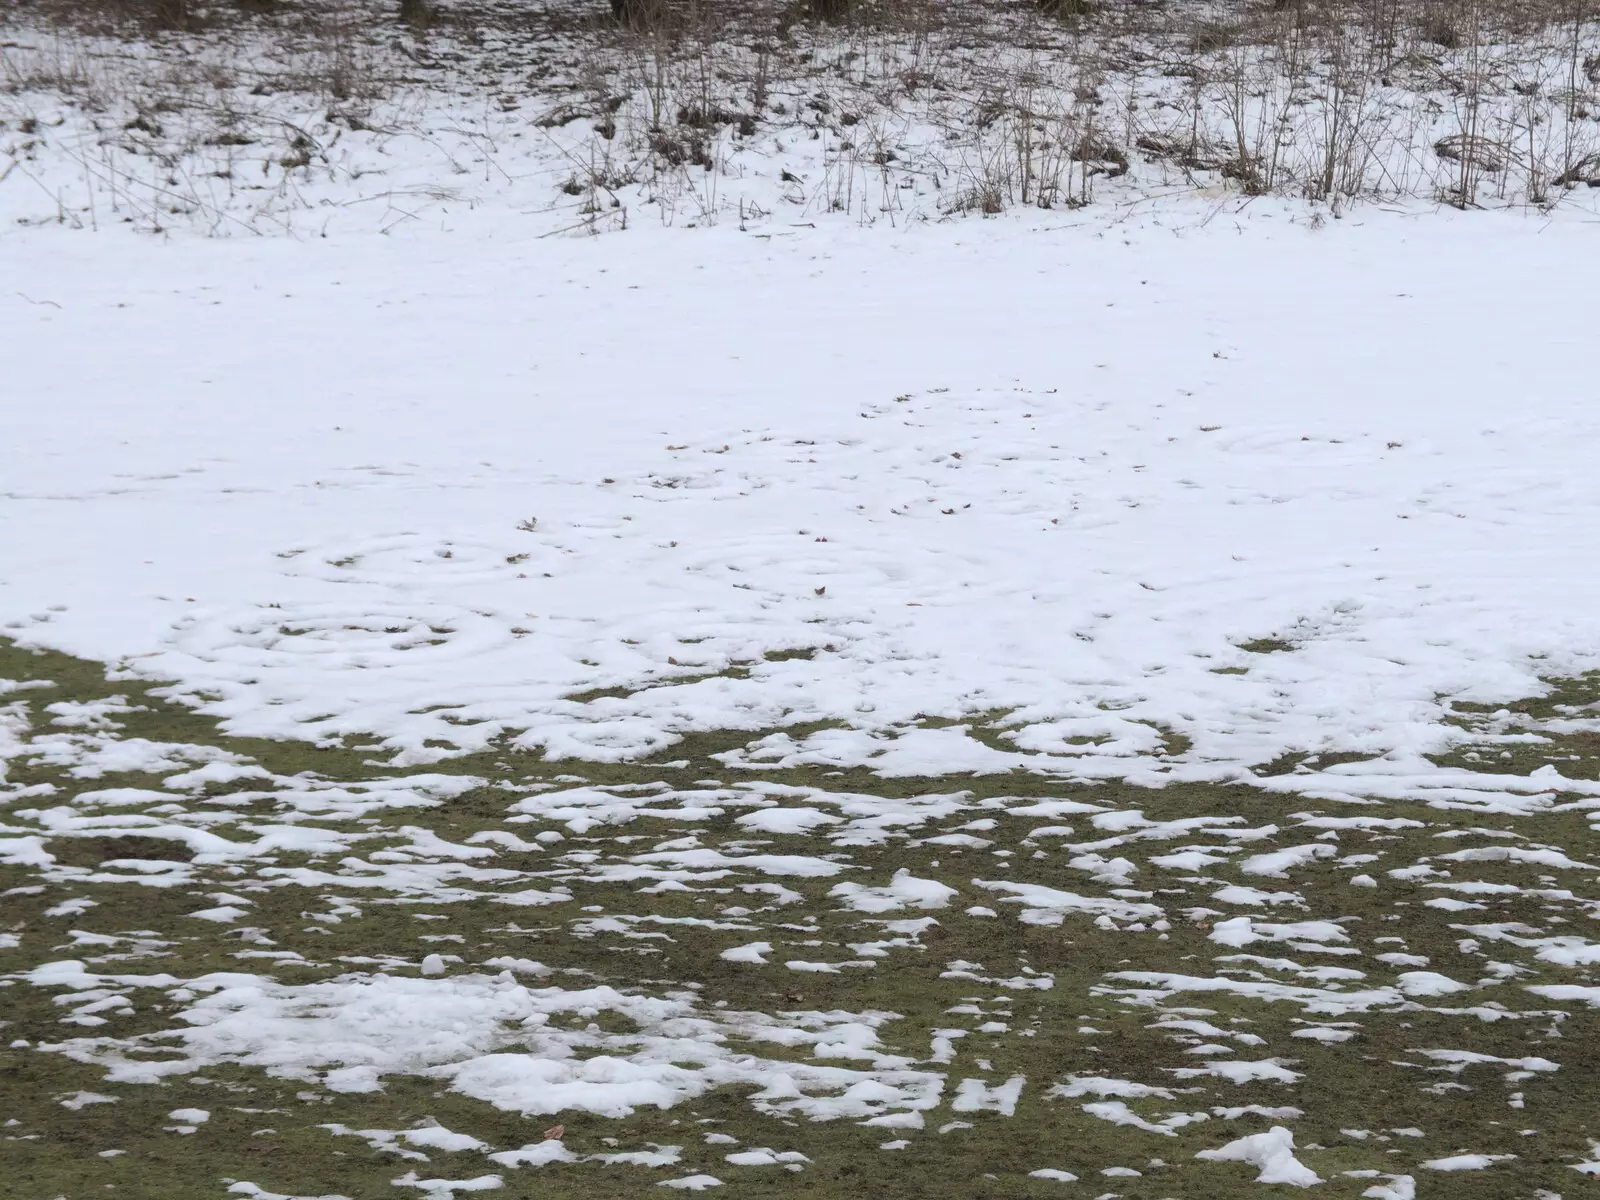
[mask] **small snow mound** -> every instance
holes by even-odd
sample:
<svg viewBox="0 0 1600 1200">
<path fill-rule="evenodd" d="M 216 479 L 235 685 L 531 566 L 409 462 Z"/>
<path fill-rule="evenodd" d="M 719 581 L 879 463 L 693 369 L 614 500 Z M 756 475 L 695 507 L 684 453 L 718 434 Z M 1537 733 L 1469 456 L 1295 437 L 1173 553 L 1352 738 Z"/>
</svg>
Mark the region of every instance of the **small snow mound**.
<svg viewBox="0 0 1600 1200">
<path fill-rule="evenodd" d="M 504 1186 L 503 1177 L 493 1174 L 480 1176 L 465 1180 L 419 1179 L 415 1172 L 409 1172 L 404 1176 L 391 1180 L 392 1185 L 399 1187 L 413 1187 L 423 1190 L 431 1197 L 451 1197 L 457 1192 L 474 1192 L 498 1189 Z"/>
<path fill-rule="evenodd" d="M 1397 978 L 1397 985 L 1402 993 L 1409 997 L 1424 997 L 1439 996 L 1469 990 L 1469 985 L 1463 984 L 1439 973 L 1426 971 L 1411 971 L 1401 973 Z"/>
<path fill-rule="evenodd" d="M 761 1166 L 805 1163 L 811 1161 L 805 1155 L 795 1151 L 779 1152 L 763 1147 L 732 1153 L 725 1156 L 725 1161 L 731 1164 L 741 1166 Z"/>
<path fill-rule="evenodd" d="M 1256 1181 L 1260 1183 L 1307 1187 L 1321 1184 L 1323 1180 L 1294 1156 L 1293 1132 L 1282 1126 L 1275 1126 L 1265 1132 L 1237 1139 L 1217 1149 L 1200 1151 L 1196 1156 L 1200 1160 L 1241 1162 L 1261 1168 Z"/>
<path fill-rule="evenodd" d="M 932 880 L 913 877 L 907 869 L 903 868 L 896 871 L 889 884 L 881 887 L 869 887 L 852 883 L 842 883 L 830 889 L 830 896 L 842 899 L 849 908 L 868 913 L 876 913 L 901 910 L 908 906 L 923 908 L 945 907 L 957 893 L 956 889 Z"/>
<path fill-rule="evenodd" d="M 1475 1170 L 1482 1170 L 1498 1162 L 1514 1159 L 1517 1155 L 1509 1154 L 1484 1154 L 1465 1153 L 1426 1161 L 1419 1164 L 1425 1169 L 1448 1172 Z"/>
<path fill-rule="evenodd" d="M 341 1194 L 328 1194 L 316 1197 L 291 1195 L 269 1192 L 253 1182 L 241 1181 L 234 1183 L 227 1188 L 229 1194 L 252 1197 L 256 1200 L 349 1200 Z"/>
<path fill-rule="evenodd" d="M 1386 1184 L 1378 1184 L 1368 1188 L 1362 1194 L 1363 1200 L 1415 1200 L 1416 1195 L 1415 1180 L 1411 1175 L 1391 1175 Z"/>
<path fill-rule="evenodd" d="M 75 1093 L 58 1098 L 58 1102 L 61 1106 L 73 1111 L 77 1111 L 89 1105 L 116 1103 L 117 1099 L 111 1096 L 81 1090 Z"/>
</svg>

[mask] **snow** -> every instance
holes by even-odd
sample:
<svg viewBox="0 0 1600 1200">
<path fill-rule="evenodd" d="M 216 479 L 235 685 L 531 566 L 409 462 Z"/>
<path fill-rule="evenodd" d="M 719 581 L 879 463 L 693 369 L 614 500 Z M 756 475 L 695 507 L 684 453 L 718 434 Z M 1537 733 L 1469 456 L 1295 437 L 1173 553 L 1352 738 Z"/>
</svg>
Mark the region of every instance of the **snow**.
<svg viewBox="0 0 1600 1200">
<path fill-rule="evenodd" d="M 1381 1016 L 1426 1012 L 1428 1030 L 1520 1020 L 1515 1059 L 1461 1049 L 1406 1048 L 1422 1088 L 1490 1072 L 1512 1085 L 1558 1072 L 1557 1016 L 1523 1001 L 1600 1008 L 1600 947 L 1580 934 L 1515 924 L 1491 909 L 1525 901 L 1593 909 L 1585 848 L 1538 843 L 1538 819 L 1600 807 L 1600 783 L 1568 773 L 1438 765 L 1462 744 L 1543 737 L 1507 713 L 1465 730 L 1454 702 L 1508 703 L 1600 666 L 1590 546 L 1597 541 L 1593 305 L 1573 272 L 1594 240 L 1585 218 L 1365 207 L 1334 220 L 1300 202 L 1186 194 L 1121 207 L 906 224 L 633 229 L 597 239 L 563 238 L 494 204 L 372 234 L 344 220 L 313 241 L 5 230 L 7 359 L 0 527 L 0 635 L 105 661 L 120 681 L 153 680 L 233 734 L 361 745 L 375 778 L 277 777 L 241 754 L 127 735 L 128 698 L 54 702 L 0 679 L 0 758 L 66 779 L 39 792 L 6 781 L 0 861 L 51 886 L 48 935 L 0 933 L 0 948 L 36 955 L 6 983 L 55 990 L 59 1053 L 121 1087 L 174 1087 L 219 1066 L 253 1068 L 354 1103 L 403 1074 L 505 1114 L 681 1120 L 701 1096 L 728 1088 L 776 1130 L 803 1122 L 856 1123 L 908 1153 L 1046 1098 L 1100 1135 L 1161 1145 L 1206 1134 L 1199 1161 L 1246 1163 L 1264 1184 L 1321 1184 L 1287 1127 L 1300 1109 L 1213 1100 L 1286 1098 Z M 809 1170 L 800 1152 L 709 1133 L 697 1144 L 591 1153 L 576 1137 L 500 1143 L 435 1125 L 387 1129 L 324 1125 L 381 1153 L 396 1186 L 439 1197 L 504 1188 L 547 1164 Z M 371 947 L 373 958 L 310 963 L 250 896 L 271 886 L 314 889 L 329 927 L 368 905 L 429 905 L 428 945 Z M 642 957 L 687 929 L 743 984 L 781 978 L 768 1012 L 646 972 L 641 983 L 579 977 L 541 936 L 592 939 Z M 154 934 L 70 929 L 118 884 L 187 896 L 183 938 L 234 936 L 226 971 L 142 975 L 113 957 L 165 954 Z M 1010 1074 L 1019 1037 L 1117 1037 L 1107 1010 L 1132 1015 L 1174 1048 L 1145 1079 Z M 964 999 L 911 1039 L 904 1016 L 838 999 L 911 960 Z M 707 780 L 638 785 L 587 780 L 590 763 L 632 763 L 704 732 L 728 735 Z M 1400 887 L 1474 959 L 1417 953 L 1340 906 Z M 442 914 L 484 900 L 542 929 L 515 953 L 479 959 Z M 1009 949 L 1034 936 L 1127 941 L 1106 975 L 1037 971 Z M 531 786 L 451 773 L 452 759 L 489 749 L 537 752 L 574 774 Z M 1191 782 L 1247 788 L 1259 810 L 1167 819 L 1147 790 Z M 170 856 L 66 867 L 68 840 L 130 836 L 164 843 Z M 500 827 L 441 835 L 426 822 L 469 793 L 497 788 Z M 1523 831 L 1446 830 L 1422 861 L 1395 860 L 1387 845 L 1430 827 L 1489 818 Z M 797 765 L 912 782 L 803 787 L 764 778 Z M 1427 1160 L 1363 1158 L 1396 1170 L 1481 1170 L 1512 1156 L 1465 1152 Z M 994 951 L 935 949 L 964 916 L 992 921 Z M 481 1156 L 504 1175 L 423 1172 L 430 1151 Z M 1368 1200 L 1413 1200 L 1414 1177 L 1372 1170 Z M 56 1099 L 85 1122 L 114 1097 L 79 1090 Z M 962 778 L 1032 772 L 1025 799 Z M 650 1184 L 698 1192 L 723 1181 L 692 1172 Z M 1026 1002 L 1069 992 L 1051 1029 Z M 168 1128 L 193 1134 L 210 1111 L 178 1107 Z M 1566 713 L 1540 730 L 1594 732 L 1589 715 Z M 1086 1176 L 1139 1176 L 1104 1160 L 1072 1164 Z M 1007 877 L 1031 854 L 1049 885 Z M 853 930 L 829 943 L 813 925 L 825 916 Z M 1295 1013 L 1287 1034 L 1246 1014 Z"/>
<path fill-rule="evenodd" d="M 1196 211 L 1153 209 L 1112 236 L 1095 215 L 748 242 L 723 229 L 575 242 L 526 240 L 484 224 L 409 239 L 403 262 L 356 234 L 302 246 L 10 235 L 8 254 L 18 275 L 48 279 L 51 307 L 0 298 L 17 343 L 8 378 L 33 401 L 11 416 L 13 517 L 0 530 L 0 613 L 16 635 L 176 679 L 237 732 L 317 738 L 367 732 L 416 763 L 505 734 L 553 753 L 614 759 L 665 746 L 689 730 L 833 719 L 843 727 L 746 751 L 749 761 L 872 762 L 880 772 L 1041 767 L 1075 778 L 1232 779 L 1291 750 L 1358 750 L 1372 759 L 1261 780 L 1272 789 L 1353 798 L 1415 797 L 1520 810 L 1556 783 L 1434 767 L 1420 756 L 1454 742 L 1439 697 L 1513 698 L 1596 662 L 1600 633 L 1572 545 L 1596 519 L 1581 452 L 1594 419 L 1583 402 L 1585 315 L 1542 281 L 1560 277 L 1585 228 L 1377 212 L 1313 235 L 1279 202 L 1262 202 L 1207 228 Z M 1497 346 L 1538 343 L 1545 353 L 1430 357 L 1424 347 L 1473 324 L 1484 288 L 1528 299 L 1498 312 Z M 826 313 L 829 352 L 752 386 L 752 364 L 791 360 L 798 313 Z M 913 717 L 1011 708 L 996 750 L 954 727 L 914 730 Z M 704 366 L 685 387 L 652 370 L 688 341 Z M 1331 845 L 1254 857 L 1244 870 L 1280 876 Z M 731 664 L 797 646 L 815 653 L 717 678 Z M 184 369 L 173 377 L 162 331 L 188 330 Z M 86 340 L 107 347 L 115 376 L 72 352 Z M 581 703 L 564 698 L 588 687 L 650 688 Z M 1251 655 L 1239 643 L 1286 637 L 1290 651 Z M 969 296 L 1005 294 L 1003 310 L 973 313 Z M 78 546 L 68 573 L 54 547 Z"/>
<path fill-rule="evenodd" d="M 1066 1082 L 1054 1086 L 1054 1094 L 1070 1098 L 1087 1095 L 1140 1099 L 1150 1097 L 1173 1099 L 1173 1093 L 1169 1090 L 1132 1081 L 1102 1077 L 1069 1076 Z"/>
<path fill-rule="evenodd" d="M 1244 946 L 1260 941 L 1345 942 L 1349 936 L 1344 929 L 1335 923 L 1327 921 L 1308 921 L 1289 923 L 1261 922 L 1247 915 L 1217 922 L 1209 936 L 1210 940 L 1229 946 Z"/>
<path fill-rule="evenodd" d="M 848 907 L 862 912 L 875 913 L 899 910 L 909 907 L 922 908 L 941 908 L 947 906 L 957 893 L 956 889 L 932 880 L 914 878 L 906 868 L 896 870 L 889 884 L 876 888 L 850 883 L 835 885 L 829 895 L 842 899 Z"/>
<path fill-rule="evenodd" d="M 1397 978 L 1397 985 L 1405 995 L 1416 997 L 1436 997 L 1469 990 L 1469 986 L 1435 972 L 1425 971 L 1410 971 L 1400 973 Z"/>
<path fill-rule="evenodd" d="M 73 1111 L 77 1111 L 89 1105 L 116 1103 L 118 1098 L 98 1093 L 80 1090 L 57 1100 L 61 1106 Z M 177 1113 L 168 1114 L 176 1119 Z"/>
<path fill-rule="evenodd" d="M 1374 1185 L 1362 1192 L 1362 1196 L 1368 1200 L 1415 1200 L 1416 1190 L 1414 1177 L 1407 1175 L 1390 1175 L 1387 1183 Z"/>
<path fill-rule="evenodd" d="M 293 1196 L 269 1191 L 250 1181 L 239 1181 L 228 1186 L 227 1190 L 229 1194 L 236 1194 L 254 1198 L 254 1200 L 350 1200 L 342 1195 L 328 1194 L 316 1197 L 306 1196 Z"/>
<path fill-rule="evenodd" d="M 1446 1157 L 1424 1161 L 1419 1165 L 1424 1169 L 1447 1172 L 1483 1170 L 1498 1162 L 1514 1159 L 1518 1156 L 1507 1154 L 1464 1153 Z"/>
<path fill-rule="evenodd" d="M 1207 1061 L 1202 1068 L 1175 1068 L 1171 1073 L 1180 1078 L 1190 1078 L 1206 1074 L 1215 1075 L 1237 1085 L 1261 1081 L 1285 1084 L 1297 1083 L 1302 1077 L 1301 1073 L 1289 1069 L 1276 1060 L 1269 1059 L 1257 1061 L 1237 1061 L 1229 1060 Z"/>
<path fill-rule="evenodd" d="M 414 1187 L 428 1193 L 429 1197 L 449 1197 L 458 1192 L 473 1192 L 495 1190 L 505 1186 L 501 1176 L 490 1174 L 463 1180 L 448 1180 L 440 1178 L 419 1178 L 414 1171 L 407 1174 L 391 1181 L 396 1187 Z"/>
<path fill-rule="evenodd" d="M 805 1155 L 795 1151 L 775 1151 L 764 1147 L 731 1153 L 725 1156 L 725 1161 L 731 1164 L 741 1166 L 792 1165 L 805 1163 L 810 1161 Z"/>
<path fill-rule="evenodd" d="M 488 1156 L 493 1162 L 506 1167 L 542 1166 L 555 1162 L 578 1162 L 579 1156 L 566 1149 L 560 1140 L 546 1140 L 525 1146 L 517 1150 L 496 1152 Z"/>
<path fill-rule="evenodd" d="M 1016 1075 L 999 1084 L 991 1086 L 980 1079 L 962 1079 L 956 1084 L 955 1095 L 950 1104 L 952 1111 L 963 1113 L 993 1111 L 1007 1117 L 1014 1115 L 1019 1100 L 1026 1080 L 1024 1076 Z"/>
<path fill-rule="evenodd" d="M 1209 1161 L 1242 1162 L 1261 1169 L 1256 1179 L 1259 1183 L 1309 1187 L 1324 1181 L 1294 1156 L 1294 1140 L 1292 1132 L 1283 1126 L 1274 1126 L 1268 1131 L 1236 1139 L 1219 1148 L 1199 1151 L 1195 1157 Z"/>
<path fill-rule="evenodd" d="M 1091 1116 L 1119 1125 L 1127 1125 L 1152 1133 L 1173 1137 L 1177 1129 L 1187 1124 L 1208 1119 L 1204 1113 L 1176 1113 L 1159 1122 L 1150 1122 L 1141 1117 L 1122 1101 L 1102 1101 L 1082 1105 L 1082 1109 Z"/>
</svg>

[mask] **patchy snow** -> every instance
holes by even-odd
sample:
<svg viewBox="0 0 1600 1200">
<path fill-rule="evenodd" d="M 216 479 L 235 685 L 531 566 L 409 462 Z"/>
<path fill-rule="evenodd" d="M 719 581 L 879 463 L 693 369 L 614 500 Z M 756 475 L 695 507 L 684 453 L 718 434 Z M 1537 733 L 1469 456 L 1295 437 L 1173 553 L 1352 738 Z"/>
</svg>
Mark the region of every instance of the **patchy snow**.
<svg viewBox="0 0 1600 1200">
<path fill-rule="evenodd" d="M 889 883 L 881 887 L 869 887 L 851 883 L 835 885 L 829 894 L 842 900 L 848 907 L 862 912 L 875 913 L 899 910 L 909 907 L 922 908 L 945 908 L 958 893 L 955 889 L 933 880 L 914 878 L 907 869 L 897 870 Z"/>
<path fill-rule="evenodd" d="M 317 1091 L 326 1141 L 376 1152 L 394 1186 L 437 1198 L 507 1188 L 546 1165 L 689 1172 L 648 1183 L 688 1191 L 811 1167 L 782 1129 L 851 1128 L 906 1154 L 1041 1104 L 1096 1134 L 1256 1168 L 1260 1183 L 1313 1186 L 1324 1161 L 1286 1126 L 1314 1109 L 1321 1064 L 1372 1045 L 1382 1022 L 1414 1029 L 1380 1065 L 1435 1104 L 1477 1088 L 1534 1116 L 1599 997 L 1591 847 L 1545 844 L 1548 817 L 1594 819 L 1600 788 L 1588 766 L 1441 756 L 1597 731 L 1583 705 L 1552 718 L 1492 709 L 1600 667 L 1591 546 L 1599 536 L 1591 285 L 1592 219 L 1370 207 L 1342 211 L 1210 191 L 969 221 L 789 222 L 549 238 L 553 209 L 520 220 L 513 181 L 429 203 L 381 237 L 343 208 L 315 240 L 167 238 L 5 227 L 8 408 L 0 467 L 0 636 L 107 661 L 122 695 L 86 702 L 0 679 L 0 863 L 47 892 L 37 922 L 0 933 L 14 989 L 45 989 L 52 1039 L 15 1047 L 93 1067 L 108 1088 L 176 1088 L 241 1067 Z M 401 1076 L 515 1117 L 665 1118 L 683 1144 L 599 1150 L 555 1124 L 542 1140 L 344 1115 Z M 236 752 L 132 733 L 139 680 L 235 733 L 357 750 L 371 779 L 276 773 Z M 1411 1128 L 1351 1134 L 1369 1200 L 1414 1200 L 1416 1171 L 1484 1170 L 1513 1156 L 1450 1150 Z M 181 941 L 226 952 L 185 973 L 169 931 L 128 929 L 113 898 L 181 901 Z M 319 957 L 315 942 L 368 910 L 417 926 L 416 940 Z M 927 1013 L 849 1001 L 853 984 L 885 995 L 908 963 L 926 971 Z M 695 1104 L 721 1088 L 772 1133 L 703 1133 Z M 1078 1039 L 1073 1075 L 1021 1073 L 1044 1040 Z M 516 940 L 490 955 L 461 932 L 486 908 Z M 50 1099 L 85 1124 L 121 1096 L 75 1090 Z M 312 897 L 294 929 L 269 901 L 287 889 Z M 1070 1164 L 1086 1178 L 1140 1176 L 1106 1157 Z M 164 1129 L 194 1134 L 213 1110 L 181 1107 Z M 1041 938 L 1068 946 L 1061 964 L 1017 951 Z M 349 130 L 349 170 L 384 139 Z M 1190 783 L 1216 810 L 1168 814 Z M 593 949 L 606 974 L 570 966 L 570 947 Z M 1150 1057 L 1093 1057 L 1136 1036 Z M 613 779 L 654 754 L 649 783 Z M 306 194 L 345 198 L 332 172 Z M 573 774 L 521 780 L 527 762 Z"/>
<path fill-rule="evenodd" d="M 117 1103 L 117 1097 L 81 1090 L 58 1099 L 61 1106 L 73 1111 L 77 1111 L 89 1105 Z M 172 1117 L 177 1118 L 177 1113 L 172 1113 Z"/>
<path fill-rule="evenodd" d="M 796 1151 L 776 1151 L 763 1147 L 736 1152 L 724 1156 L 724 1160 L 731 1164 L 740 1166 L 795 1165 L 810 1162 L 806 1155 Z"/>
<path fill-rule="evenodd" d="M 762 941 L 725 949 L 720 954 L 721 958 L 728 961 L 758 964 L 765 964 L 768 960 L 763 956 L 772 952 L 772 943 Z"/>
<path fill-rule="evenodd" d="M 250 1197 L 254 1200 L 350 1200 L 342 1195 L 329 1194 L 318 1196 L 295 1196 L 269 1191 L 250 1181 L 239 1181 L 227 1186 L 227 1193 Z"/>
<path fill-rule="evenodd" d="M 420 1178 L 414 1171 L 391 1181 L 393 1186 L 418 1188 L 427 1194 L 431 1200 L 435 1197 L 450 1197 L 459 1192 L 474 1192 L 496 1190 L 504 1186 L 502 1176 L 490 1174 L 463 1180 L 449 1180 L 441 1178 Z"/>
<path fill-rule="evenodd" d="M 1375 1184 L 1361 1193 L 1366 1200 L 1416 1200 L 1416 1187 L 1414 1177 L 1407 1175 L 1390 1175 L 1385 1183 Z M 1366 1172 L 1346 1172 L 1347 1175 L 1366 1176 Z"/>
<path fill-rule="evenodd" d="M 1195 1157 L 1207 1161 L 1241 1162 L 1260 1168 L 1256 1182 L 1304 1187 L 1320 1184 L 1324 1181 L 1295 1157 L 1294 1137 L 1290 1130 L 1282 1126 L 1275 1126 L 1268 1131 L 1239 1138 L 1219 1148 L 1199 1151 Z"/>
<path fill-rule="evenodd" d="M 1425 1169 L 1446 1172 L 1483 1170 L 1499 1162 L 1515 1159 L 1517 1155 L 1501 1154 L 1464 1153 L 1425 1161 L 1419 1165 Z"/>
</svg>

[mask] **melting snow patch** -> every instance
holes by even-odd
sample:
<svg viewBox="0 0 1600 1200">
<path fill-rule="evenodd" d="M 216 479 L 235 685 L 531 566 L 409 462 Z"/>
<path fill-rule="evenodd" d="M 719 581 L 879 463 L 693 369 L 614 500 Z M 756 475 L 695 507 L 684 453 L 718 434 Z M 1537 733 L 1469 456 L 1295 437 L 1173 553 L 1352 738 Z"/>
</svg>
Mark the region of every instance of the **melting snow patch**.
<svg viewBox="0 0 1600 1200">
<path fill-rule="evenodd" d="M 1051 1091 L 1052 1095 L 1071 1098 L 1087 1095 L 1136 1099 L 1152 1097 L 1171 1100 L 1174 1096 L 1170 1090 L 1120 1079 L 1094 1076 L 1069 1076 L 1066 1082 L 1054 1086 Z"/>
<path fill-rule="evenodd" d="M 223 905 L 196 911 L 187 915 L 192 918 L 211 921 L 217 923 L 230 923 L 245 915 L 247 910 L 236 905 Z"/>
<path fill-rule="evenodd" d="M 1486 1154 L 1464 1153 L 1457 1155 L 1425 1161 L 1420 1164 L 1425 1169 L 1447 1172 L 1483 1170 L 1498 1162 L 1514 1159 L 1518 1156 L 1511 1154 Z"/>
<path fill-rule="evenodd" d="M 538 1167 L 557 1162 L 579 1162 L 581 1157 L 569 1151 L 559 1139 L 548 1139 L 527 1145 L 517 1150 L 497 1152 L 489 1155 L 489 1159 L 499 1165 L 509 1167 Z"/>
<path fill-rule="evenodd" d="M 1226 1079 L 1237 1085 L 1260 1081 L 1287 1084 L 1298 1082 L 1302 1077 L 1301 1073 L 1286 1069 L 1276 1058 L 1256 1061 L 1207 1061 L 1202 1068 L 1173 1068 L 1171 1073 L 1180 1078 L 1193 1078 L 1206 1075 L 1212 1075 Z"/>
<path fill-rule="evenodd" d="M 1286 848 L 1249 857 L 1239 863 L 1239 869 L 1245 873 L 1280 878 L 1285 877 L 1289 870 L 1321 858 L 1336 857 L 1337 849 L 1325 841 Z"/>
<path fill-rule="evenodd" d="M 450 1152 L 488 1150 L 488 1144 L 469 1135 L 456 1133 L 436 1124 L 429 1125 L 414 1129 L 395 1131 L 376 1129 L 353 1129 L 337 1123 L 318 1126 L 336 1135 L 356 1136 L 366 1140 L 373 1149 L 391 1152 L 401 1157 L 427 1161 L 426 1155 L 401 1148 L 399 1143 Z M 514 1161 L 503 1165 L 517 1165 Z"/>
<path fill-rule="evenodd" d="M 91 1105 L 115 1103 L 118 1098 L 97 1093 L 85 1091 L 79 1091 L 59 1099 L 60 1106 L 76 1111 Z"/>
<path fill-rule="evenodd" d="M 1346 931 L 1335 922 L 1319 920 L 1280 924 L 1259 922 L 1248 915 L 1217 922 L 1210 935 L 1210 940 L 1229 946 L 1242 947 L 1262 940 L 1281 941 L 1341 942 L 1349 940 Z"/>
<path fill-rule="evenodd" d="M 1350 1040 L 1356 1036 L 1356 1031 L 1351 1029 L 1320 1026 L 1313 1026 L 1295 1030 L 1290 1036 L 1297 1038 L 1317 1041 L 1327 1044 L 1337 1044 Z"/>
<path fill-rule="evenodd" d="M 418 1178 L 415 1172 L 409 1172 L 404 1176 L 391 1180 L 392 1185 L 399 1187 L 415 1187 L 435 1196 L 449 1197 L 458 1192 L 474 1192 L 498 1189 L 505 1185 L 500 1175 L 485 1175 L 466 1180 L 424 1179 Z"/>
<path fill-rule="evenodd" d="M 1441 974 L 1425 971 L 1402 972 L 1397 978 L 1397 986 L 1407 997 L 1435 997 L 1470 990 L 1470 987 Z"/>
<path fill-rule="evenodd" d="M 1416 1194 L 1415 1179 L 1409 1175 L 1389 1175 L 1386 1183 L 1373 1185 L 1361 1193 L 1364 1200 L 1415 1200 Z M 1377 1172 L 1346 1172 L 1347 1175 L 1359 1177 L 1373 1177 Z"/>
<path fill-rule="evenodd" d="M 1174 1137 L 1177 1129 L 1185 1125 L 1209 1119 L 1206 1113 L 1173 1113 L 1158 1123 L 1147 1121 L 1132 1110 L 1125 1102 L 1119 1100 L 1094 1102 L 1082 1105 L 1083 1111 L 1092 1116 L 1115 1124 L 1132 1126 L 1148 1132 Z"/>
<path fill-rule="evenodd" d="M 946 907 L 957 893 L 956 889 L 934 881 L 912 877 L 907 869 L 896 870 L 889 884 L 881 887 L 868 887 L 852 883 L 837 884 L 830 891 L 829 895 L 843 900 L 848 907 L 862 912 L 875 913 L 900 910 L 907 907 L 928 908 Z"/>
<path fill-rule="evenodd" d="M 806 1155 L 793 1151 L 779 1152 L 763 1147 L 726 1155 L 725 1159 L 728 1163 L 739 1166 L 761 1166 L 785 1164 L 801 1164 L 811 1161 Z"/>
<path fill-rule="evenodd" d="M 1256 1182 L 1270 1184 L 1284 1184 L 1300 1187 L 1312 1186 L 1323 1182 L 1319 1176 L 1295 1157 L 1293 1133 L 1283 1126 L 1274 1126 L 1270 1130 L 1238 1139 L 1216 1149 L 1197 1152 L 1196 1158 L 1209 1161 L 1241 1162 L 1260 1168 Z"/>
<path fill-rule="evenodd" d="M 1228 885 L 1213 893 L 1212 898 L 1223 903 L 1253 906 L 1288 904 L 1300 907 L 1305 907 L 1305 900 L 1296 892 L 1270 892 L 1257 888 L 1241 885 Z"/>
<path fill-rule="evenodd" d="M 1566 984 L 1559 985 L 1541 985 L 1529 986 L 1526 991 L 1555 1001 L 1582 1001 L 1593 1007 L 1600 1007 L 1600 987 Z"/>
<path fill-rule="evenodd" d="M 969 1078 L 961 1080 L 957 1087 L 955 1096 L 951 1103 L 951 1110 L 957 1112 L 994 1111 L 1008 1117 L 1014 1114 L 1025 1080 L 1024 1076 L 1018 1075 L 1010 1078 L 1004 1083 L 994 1087 L 988 1087 L 982 1080 Z"/>
</svg>

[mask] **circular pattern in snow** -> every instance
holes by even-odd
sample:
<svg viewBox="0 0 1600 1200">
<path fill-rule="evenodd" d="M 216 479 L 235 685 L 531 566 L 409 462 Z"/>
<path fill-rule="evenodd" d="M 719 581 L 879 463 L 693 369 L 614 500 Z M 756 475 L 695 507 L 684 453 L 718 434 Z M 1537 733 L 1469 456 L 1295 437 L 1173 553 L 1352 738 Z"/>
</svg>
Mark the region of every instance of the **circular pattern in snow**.
<svg viewBox="0 0 1600 1200">
<path fill-rule="evenodd" d="M 327 543 L 282 553 L 285 574 L 345 583 L 373 583 L 403 587 L 484 583 L 515 578 L 532 570 L 547 570 L 554 557 L 549 549 L 524 535 L 523 542 L 494 543 L 476 538 L 407 532 L 334 543 Z"/>
<path fill-rule="evenodd" d="M 179 629 L 173 639 L 177 649 L 205 662 L 257 668 L 308 665 L 319 672 L 331 669 L 368 669 L 459 660 L 487 653 L 511 640 L 511 632 L 484 614 L 453 606 L 418 604 L 404 606 L 381 604 L 358 609 L 336 604 L 300 604 L 257 608 L 210 619 L 201 618 Z"/>
</svg>

